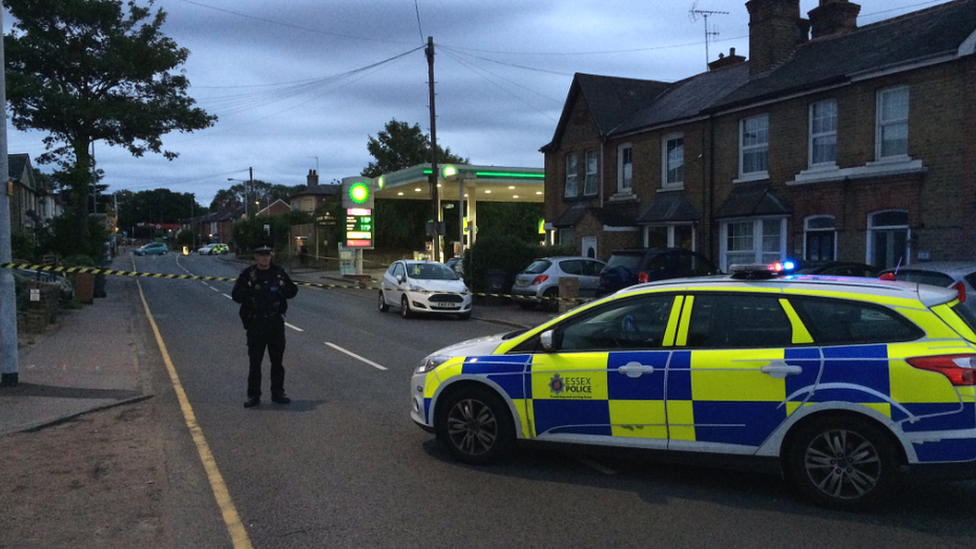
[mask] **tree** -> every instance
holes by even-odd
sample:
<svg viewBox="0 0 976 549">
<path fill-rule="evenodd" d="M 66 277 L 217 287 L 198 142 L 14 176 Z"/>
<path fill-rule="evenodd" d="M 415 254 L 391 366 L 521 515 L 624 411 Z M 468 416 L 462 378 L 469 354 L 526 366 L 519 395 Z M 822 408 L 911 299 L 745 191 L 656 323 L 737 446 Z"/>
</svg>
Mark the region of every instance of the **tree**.
<svg viewBox="0 0 976 549">
<path fill-rule="evenodd" d="M 218 191 L 210 205 L 210 211 L 228 211 L 243 204 L 245 200 L 245 187 L 251 187 L 247 194 L 250 201 L 249 208 L 253 210 L 254 203 L 258 202 L 261 209 L 280 199 L 288 203 L 291 196 L 308 188 L 304 185 L 289 186 L 278 184 L 272 184 L 256 179 L 251 182 L 240 182 L 228 188 Z"/>
<path fill-rule="evenodd" d="M 430 162 L 431 145 L 429 136 L 423 133 L 418 124 L 412 126 L 394 119 L 388 122 L 376 138 L 370 136 L 367 147 L 374 160 L 360 174 L 366 177 L 376 177 L 412 166 Z M 423 228 L 430 217 L 430 204 L 409 200 L 385 200 L 376 202 L 376 241 L 389 248 L 421 248 L 425 239 Z M 452 154 L 449 148 L 445 149 L 438 146 L 438 164 L 468 164 L 469 160 Z"/>
<path fill-rule="evenodd" d="M 404 122 L 399 122 L 395 118 L 385 125 L 385 129 L 379 133 L 376 138 L 370 136 L 366 147 L 376 161 L 370 163 L 360 174 L 366 177 L 375 177 L 419 164 L 431 162 L 430 154 L 431 146 L 429 135 L 423 133 L 418 124 L 411 126 Z M 437 151 L 438 164 L 454 163 L 459 164 L 468 164 L 469 160 L 452 154 L 449 148 L 443 149 L 438 144 Z"/>
<path fill-rule="evenodd" d="M 153 225 L 178 223 L 193 216 L 202 214 L 204 210 L 195 203 L 195 199 L 192 193 L 176 193 L 164 188 L 136 192 L 120 191 L 119 196 L 120 208 L 118 214 L 118 223 L 119 227 L 126 230 L 133 229 L 141 223 Z M 132 234 L 133 237 L 146 237 L 155 233 L 150 229 L 146 229 L 144 234 Z"/>
<path fill-rule="evenodd" d="M 130 0 L 124 10 L 122 0 L 3 0 L 16 21 L 10 34 L 4 36 L 7 94 L 12 123 L 19 130 L 35 129 L 49 133 L 44 139 L 46 152 L 37 159 L 42 163 L 58 162 L 63 172 L 77 224 L 77 241 L 80 248 L 86 244 L 89 230 L 87 212 L 92 174 L 91 146 L 97 141 L 126 148 L 136 158 L 150 151 L 172 160 L 178 154 L 162 149 L 161 136 L 173 131 L 190 132 L 211 126 L 217 118 L 194 106 L 195 101 L 186 94 L 189 83 L 184 74 L 171 72 L 184 63 L 189 53 L 159 31 L 167 15 L 160 9 L 152 14 L 153 0 L 145 8 Z"/>
</svg>

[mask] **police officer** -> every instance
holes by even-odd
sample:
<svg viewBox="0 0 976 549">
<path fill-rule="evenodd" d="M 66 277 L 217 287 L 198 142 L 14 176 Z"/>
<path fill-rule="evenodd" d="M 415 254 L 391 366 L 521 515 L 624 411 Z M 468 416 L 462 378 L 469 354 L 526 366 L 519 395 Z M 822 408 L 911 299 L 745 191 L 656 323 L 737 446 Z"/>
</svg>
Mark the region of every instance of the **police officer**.
<svg viewBox="0 0 976 549">
<path fill-rule="evenodd" d="M 283 385 L 285 372 L 282 361 L 285 347 L 284 315 L 288 305 L 287 300 L 297 295 L 297 287 L 282 267 L 272 262 L 273 247 L 268 244 L 263 244 L 254 250 L 255 264 L 244 269 L 237 279 L 232 292 L 233 300 L 241 304 L 240 316 L 246 330 L 249 362 L 249 372 L 247 386 L 247 401 L 243 404 L 246 409 L 260 404 L 261 388 L 261 367 L 266 347 L 271 362 L 270 383 L 272 402 L 287 405 L 291 400 L 286 396 Z"/>
</svg>

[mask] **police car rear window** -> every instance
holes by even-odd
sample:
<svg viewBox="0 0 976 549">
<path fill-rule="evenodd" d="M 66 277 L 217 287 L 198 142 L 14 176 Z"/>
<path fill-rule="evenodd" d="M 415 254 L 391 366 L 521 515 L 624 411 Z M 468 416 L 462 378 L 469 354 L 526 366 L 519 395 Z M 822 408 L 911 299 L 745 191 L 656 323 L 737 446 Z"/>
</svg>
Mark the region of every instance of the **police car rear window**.
<svg viewBox="0 0 976 549">
<path fill-rule="evenodd" d="M 961 302 L 957 302 L 952 308 L 953 312 L 962 319 L 973 332 L 976 333 L 976 313 Z M 976 299 L 976 296 L 972 297 Z"/>
<path fill-rule="evenodd" d="M 884 307 L 861 302 L 832 299 L 793 297 L 790 301 L 818 345 L 836 345 L 907 341 L 912 341 L 925 335 L 923 330 L 897 313 Z"/>
</svg>

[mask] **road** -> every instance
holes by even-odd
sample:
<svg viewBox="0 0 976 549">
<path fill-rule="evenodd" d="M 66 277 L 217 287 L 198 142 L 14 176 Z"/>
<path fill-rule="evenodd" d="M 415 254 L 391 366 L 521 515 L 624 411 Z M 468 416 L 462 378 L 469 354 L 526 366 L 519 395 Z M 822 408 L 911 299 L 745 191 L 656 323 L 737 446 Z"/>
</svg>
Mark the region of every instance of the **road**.
<svg viewBox="0 0 976 549">
<path fill-rule="evenodd" d="M 433 438 L 413 425 L 408 414 L 409 377 L 418 361 L 436 348 L 464 339 L 505 330 L 493 323 L 447 319 L 401 319 L 398 314 L 377 312 L 372 291 L 300 289 L 287 314 L 286 388 L 293 401 L 288 407 L 269 403 L 265 368 L 265 398 L 259 408 L 245 410 L 246 363 L 244 334 L 226 281 L 144 279 L 139 282 L 176 378 L 163 366 L 152 372 L 153 388 L 166 412 L 163 427 L 170 481 L 176 489 L 170 505 L 180 546 L 217 548 L 456 547 L 845 547 L 972 546 L 976 531 L 970 508 L 976 496 L 976 483 L 911 484 L 879 514 L 848 514 L 822 510 L 796 498 L 776 476 L 662 463 L 643 457 L 623 457 L 539 448 L 524 449 L 502 465 L 479 468 L 455 464 Z M 135 271 L 235 277 L 242 266 L 219 258 L 169 255 L 133 258 Z"/>
</svg>

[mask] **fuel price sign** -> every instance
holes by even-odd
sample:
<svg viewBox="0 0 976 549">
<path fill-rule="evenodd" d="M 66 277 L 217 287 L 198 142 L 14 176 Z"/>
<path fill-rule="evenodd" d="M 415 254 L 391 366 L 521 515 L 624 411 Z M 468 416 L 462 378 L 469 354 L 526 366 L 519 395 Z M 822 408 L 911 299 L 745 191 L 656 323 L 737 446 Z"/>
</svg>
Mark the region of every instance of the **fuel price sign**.
<svg viewBox="0 0 976 549">
<path fill-rule="evenodd" d="M 374 222 L 373 221 L 372 210 L 368 208 L 348 208 L 346 214 L 346 246 L 352 248 L 373 249 Z"/>
</svg>

